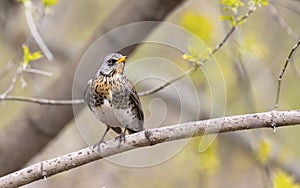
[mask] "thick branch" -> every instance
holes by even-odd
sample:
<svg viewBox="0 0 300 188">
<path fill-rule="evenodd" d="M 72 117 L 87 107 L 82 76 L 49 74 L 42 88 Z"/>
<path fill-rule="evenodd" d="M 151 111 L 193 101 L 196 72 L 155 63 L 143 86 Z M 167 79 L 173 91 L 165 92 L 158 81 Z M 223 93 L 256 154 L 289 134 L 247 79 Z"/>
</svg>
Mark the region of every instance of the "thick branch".
<svg viewBox="0 0 300 188">
<path fill-rule="evenodd" d="M 152 129 L 126 136 L 126 142 L 119 147 L 119 141 L 111 140 L 101 146 L 101 156 L 99 155 L 90 147 L 46 161 L 41 162 L 18 171 L 0 178 L 0 187 L 14 187 L 24 185 L 40 179 L 47 178 L 59 173 L 88 163 L 97 160 L 120 153 L 138 148 L 170 141 L 188 138 L 201 135 L 208 134 L 224 133 L 229 132 L 262 128 L 269 128 L 273 121 L 278 127 L 300 124 L 300 110 L 295 110 L 291 111 L 275 111 L 253 114 L 240 115 L 228 117 L 218 118 L 200 121 L 184 123 L 180 124 Z"/>
</svg>

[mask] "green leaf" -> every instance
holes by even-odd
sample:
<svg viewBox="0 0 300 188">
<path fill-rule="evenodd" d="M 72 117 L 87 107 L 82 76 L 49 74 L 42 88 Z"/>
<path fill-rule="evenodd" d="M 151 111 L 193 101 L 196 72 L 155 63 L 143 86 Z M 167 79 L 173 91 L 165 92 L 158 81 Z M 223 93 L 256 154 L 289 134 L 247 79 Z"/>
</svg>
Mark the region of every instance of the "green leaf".
<svg viewBox="0 0 300 188">
<path fill-rule="evenodd" d="M 38 51 L 32 53 L 31 54 L 29 49 L 28 46 L 24 45 L 22 46 L 23 50 L 23 66 L 25 69 L 28 65 L 29 67 L 30 62 L 33 61 L 40 59 L 42 57 L 43 57 L 41 53 Z"/>
<path fill-rule="evenodd" d="M 282 172 L 281 170 L 276 172 L 273 180 L 273 188 L 300 188 L 299 184 L 295 183 L 295 181 L 294 177 L 293 177 L 289 175 L 283 171 Z"/>
</svg>

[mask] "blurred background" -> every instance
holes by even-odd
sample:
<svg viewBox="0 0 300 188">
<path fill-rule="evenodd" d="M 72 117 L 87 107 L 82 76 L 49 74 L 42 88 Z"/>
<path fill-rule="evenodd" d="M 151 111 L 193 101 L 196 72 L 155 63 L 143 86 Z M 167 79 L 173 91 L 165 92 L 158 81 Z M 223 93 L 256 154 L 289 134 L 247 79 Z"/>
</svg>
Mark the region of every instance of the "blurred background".
<svg viewBox="0 0 300 188">
<path fill-rule="evenodd" d="M 123 1 L 93 0 L 79 1 L 60 0 L 45 9 L 41 1 L 32 1 L 29 8 L 43 40 L 54 56 L 54 60 L 49 61 L 46 57 L 30 62 L 30 67 L 52 73 L 51 77 L 24 71 L 18 78 L 10 95 L 59 99 L 82 98 L 86 81 L 94 75 L 101 63 L 101 57 L 107 54 L 105 50 L 100 50 L 98 59 L 81 58 L 90 53 L 88 49 L 97 39 L 113 29 L 120 19 L 134 20 L 139 13 L 144 11 L 144 21 L 156 20 L 174 24 L 190 33 L 180 38 L 162 24 L 155 26 L 145 37 L 140 33 L 134 35 L 148 41 L 161 40 L 179 41 L 185 50 L 180 50 L 174 46 L 148 42 L 119 49 L 125 55 L 129 55 L 126 70 L 127 77 L 135 83 L 138 92 L 146 91 L 175 78 L 194 65 L 181 56 L 186 53 L 198 58 L 207 58 L 210 51 L 222 41 L 234 25 L 227 15 L 237 18 L 247 15 L 252 1 L 242 1 L 236 10 L 228 8 L 231 2 L 241 1 L 209 1 L 193 0 L 177 1 L 177 5 L 170 9 L 165 17 L 159 17 L 168 2 L 160 1 L 164 5 L 152 11 L 150 1 L 127 1 L 128 7 L 122 6 Z M 300 150 L 298 145 L 300 129 L 296 126 L 277 129 L 275 134 L 272 129 L 255 130 L 221 134 L 210 137 L 199 137 L 162 145 L 145 148 L 119 158 L 111 158 L 94 162 L 34 183 L 24 186 L 29 188 L 42 187 L 200 187 L 271 187 L 275 185 L 288 185 L 300 183 Z M 237 24 L 237 28 L 223 46 L 196 72 L 158 92 L 141 98 L 146 118 L 145 129 L 210 118 L 267 111 L 274 109 L 278 76 L 290 51 L 299 39 L 300 31 L 299 21 L 300 15 L 300 0 L 272 0 L 267 3 L 263 0 L 262 7 L 256 6 L 255 11 L 241 23 Z M 106 127 L 98 122 L 85 105 L 73 106 L 75 118 L 71 117 L 64 121 L 56 120 L 64 117 L 67 107 L 42 105 L 11 101 L 2 101 L 0 108 L 0 169 L 1 175 L 41 161 L 53 158 L 88 146 L 97 142 Z M 29 30 L 25 14 L 27 9 L 24 3 L 11 0 L 1 0 L 0 7 L 0 95 L 8 89 L 23 59 L 23 44 L 27 45 L 31 52 L 40 51 Z M 299 51 L 289 65 L 283 79 L 279 106 L 279 110 L 300 109 L 299 94 Z M 20 131 L 31 125 L 16 123 L 25 121 L 37 126 L 42 121 L 43 130 L 50 131 L 48 136 L 41 133 L 41 145 L 36 148 L 30 146 L 24 151 L 16 149 L 24 144 L 34 142 L 32 137 L 24 135 Z M 61 116 L 49 117 L 52 121 L 39 117 L 38 111 L 43 111 L 45 116 L 61 111 Z M 16 166 L 4 166 L 8 158 Z M 63 88 L 68 88 L 69 93 L 62 95 Z M 109 43 L 118 43 L 119 39 L 113 38 Z M 16 135 L 15 131 L 24 136 L 22 140 Z M 26 87 L 22 89 L 22 79 L 26 81 Z M 18 158 L 24 159 L 23 164 L 18 164 Z M 141 7 L 135 11 L 131 11 L 130 7 Z M 120 37 L 126 41 L 127 34 Z M 112 133 L 107 139 L 117 136 Z M 57 123 L 63 124 L 58 128 Z M 51 133 L 53 125 L 55 131 Z"/>
</svg>

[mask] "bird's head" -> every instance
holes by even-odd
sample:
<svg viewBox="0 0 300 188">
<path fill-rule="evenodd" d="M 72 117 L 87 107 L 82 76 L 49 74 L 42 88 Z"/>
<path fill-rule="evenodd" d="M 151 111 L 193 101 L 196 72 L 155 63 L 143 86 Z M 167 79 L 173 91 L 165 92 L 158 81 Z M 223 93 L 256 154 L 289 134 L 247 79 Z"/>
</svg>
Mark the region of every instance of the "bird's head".
<svg viewBox="0 0 300 188">
<path fill-rule="evenodd" d="M 124 72 L 125 62 L 127 58 L 127 57 L 122 55 L 118 53 L 113 53 L 108 55 L 107 55 L 104 60 L 99 70 L 98 75 L 101 74 L 106 75 L 115 74 L 123 74 Z"/>
</svg>

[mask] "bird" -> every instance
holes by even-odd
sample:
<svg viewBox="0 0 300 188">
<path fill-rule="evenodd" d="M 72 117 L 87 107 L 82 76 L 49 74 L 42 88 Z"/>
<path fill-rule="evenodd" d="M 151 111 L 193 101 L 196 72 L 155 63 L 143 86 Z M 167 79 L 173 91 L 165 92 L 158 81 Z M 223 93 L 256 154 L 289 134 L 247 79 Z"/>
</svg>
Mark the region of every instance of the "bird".
<svg viewBox="0 0 300 188">
<path fill-rule="evenodd" d="M 125 143 L 126 130 L 130 134 L 142 131 L 144 128 L 144 114 L 140 100 L 136 90 L 132 82 L 126 78 L 124 69 L 127 57 L 119 53 L 111 53 L 105 57 L 96 75 L 87 82 L 87 86 L 84 92 L 84 101 L 99 121 L 106 125 L 106 129 L 99 142 L 94 146 L 98 146 L 98 151 L 100 151 L 100 144 L 105 143 L 104 138 L 110 129 L 120 135 L 115 138 L 120 140 L 119 147 L 123 139 Z"/>
</svg>

